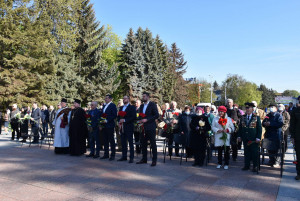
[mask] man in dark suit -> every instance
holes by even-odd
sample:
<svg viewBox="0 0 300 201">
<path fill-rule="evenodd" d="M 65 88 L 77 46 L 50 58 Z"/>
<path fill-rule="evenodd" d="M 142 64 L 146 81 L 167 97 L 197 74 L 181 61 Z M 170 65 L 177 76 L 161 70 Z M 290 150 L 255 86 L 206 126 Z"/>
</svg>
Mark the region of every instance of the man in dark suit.
<svg viewBox="0 0 300 201">
<path fill-rule="evenodd" d="M 34 134 L 34 138 L 33 143 L 38 143 L 39 139 L 40 120 L 41 118 L 41 110 L 38 108 L 37 103 L 33 103 L 32 111 L 31 116 L 32 133 Z"/>
<path fill-rule="evenodd" d="M 142 139 L 142 151 L 143 157 L 141 161 L 137 162 L 137 164 L 140 164 L 147 163 L 147 143 L 149 139 L 151 141 L 150 142 L 153 154 L 151 167 L 152 166 L 156 166 L 157 160 L 157 149 L 155 137 L 156 135 L 156 124 L 155 120 L 159 118 L 159 115 L 157 107 L 155 103 L 150 101 L 150 94 L 146 92 L 144 92 L 142 96 L 142 98 L 143 104 L 141 105 L 140 112 L 146 115 L 144 116 L 146 117 L 138 117 L 141 119 L 140 122 L 143 123 L 143 129 L 144 131 Z"/>
<path fill-rule="evenodd" d="M 129 96 L 126 95 L 123 97 L 123 101 L 124 105 L 119 108 L 119 113 L 118 118 L 120 129 L 121 136 L 122 150 L 122 157 L 117 161 L 126 161 L 127 159 L 127 152 L 128 148 L 127 145 L 127 141 L 128 141 L 130 149 L 130 158 L 129 163 L 133 163 L 134 153 L 133 139 L 134 127 L 134 122 L 136 118 L 136 111 L 134 106 L 129 104 L 130 100 Z M 123 117 L 119 114 L 126 111 L 126 115 Z"/>
<path fill-rule="evenodd" d="M 106 118 L 103 130 L 104 151 L 104 156 L 99 159 L 107 159 L 108 157 L 110 161 L 114 160 L 115 158 L 115 143 L 114 136 L 115 120 L 117 116 L 117 109 L 116 105 L 112 102 L 112 96 L 110 95 L 106 95 L 105 100 L 105 106 L 103 107 L 102 114 L 100 115 L 106 114 Z M 110 159 L 109 156 L 109 143 L 111 147 L 111 154 Z"/>
<path fill-rule="evenodd" d="M 45 104 L 44 106 L 43 104 L 41 112 L 42 129 L 42 135 L 41 139 L 43 140 L 45 136 L 46 137 L 48 133 L 49 114 L 49 112 Z"/>
</svg>

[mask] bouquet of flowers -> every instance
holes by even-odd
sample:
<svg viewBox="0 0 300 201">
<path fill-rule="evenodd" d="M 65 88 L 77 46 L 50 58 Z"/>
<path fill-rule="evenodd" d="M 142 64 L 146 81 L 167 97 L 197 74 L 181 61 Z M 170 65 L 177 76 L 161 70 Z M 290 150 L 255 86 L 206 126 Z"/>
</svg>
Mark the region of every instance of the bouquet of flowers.
<svg viewBox="0 0 300 201">
<path fill-rule="evenodd" d="M 120 118 L 121 119 L 125 119 L 125 117 L 127 113 L 124 111 L 120 111 L 119 110 L 118 115 Z M 119 123 L 120 131 L 121 129 L 123 134 L 124 132 L 123 123 Z"/>
<path fill-rule="evenodd" d="M 139 132 L 142 132 L 145 136 L 144 131 L 144 124 L 145 123 L 141 122 L 141 120 L 146 118 L 146 115 L 143 113 L 139 113 L 139 120 L 137 121 L 137 125 Z"/>
<path fill-rule="evenodd" d="M 174 124 L 172 122 L 175 118 L 174 117 L 178 118 L 179 114 L 178 112 L 172 112 L 173 118 L 170 119 L 171 124 L 169 125 L 167 125 L 166 130 L 167 133 L 169 134 L 173 132 L 174 128 Z"/>
<path fill-rule="evenodd" d="M 218 122 L 222 127 L 224 131 L 225 130 L 227 122 L 227 119 L 225 118 L 220 118 Z M 227 133 L 225 132 L 223 132 L 221 138 L 220 136 L 221 141 L 222 139 L 224 143 L 224 149 L 226 152 L 226 144 L 225 144 L 227 140 Z M 228 130 L 227 128 L 226 130 Z"/>
<path fill-rule="evenodd" d="M 106 122 L 107 114 L 105 113 L 103 113 L 100 118 L 99 121 L 99 125 L 100 129 L 104 128 Z"/>
<path fill-rule="evenodd" d="M 27 114 L 22 118 L 21 117 L 21 113 L 19 113 L 14 116 L 18 119 L 18 123 L 19 121 L 22 125 L 23 123 L 23 121 L 26 120 L 31 120 L 31 116 Z M 36 121 L 32 121 L 35 122 L 36 124 Z"/>
</svg>

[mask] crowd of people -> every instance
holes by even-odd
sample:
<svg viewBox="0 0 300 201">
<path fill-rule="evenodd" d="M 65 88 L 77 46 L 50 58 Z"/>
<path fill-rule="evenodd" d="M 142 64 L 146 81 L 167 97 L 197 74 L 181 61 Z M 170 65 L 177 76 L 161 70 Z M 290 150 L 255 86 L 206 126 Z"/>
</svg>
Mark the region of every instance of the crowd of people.
<svg viewBox="0 0 300 201">
<path fill-rule="evenodd" d="M 90 103 L 88 108 L 82 108 L 80 99 L 75 99 L 71 107 L 67 107 L 67 99 L 63 98 L 55 110 L 52 104 L 48 109 L 45 104 L 40 109 L 36 103 L 32 103 L 32 107 L 22 107 L 20 112 L 16 104 L 12 104 L 12 111 L 8 110 L 4 115 L 0 114 L 0 122 L 4 124 L 4 133 L 8 133 L 9 123 L 12 131 L 11 140 L 27 141 L 29 126 L 34 137 L 32 143 L 37 143 L 49 135 L 54 137 L 55 154 L 68 154 L 78 156 L 86 153 L 86 148 L 90 147 L 90 151 L 85 157 L 115 160 L 116 151 L 122 151 L 122 156 L 117 161 L 125 161 L 134 162 L 134 152 L 142 153 L 142 159 L 135 164 L 141 164 L 148 163 L 147 150 L 149 143 L 152 151 L 152 161 L 151 166 L 157 166 L 157 147 L 156 142 L 157 136 L 165 136 L 168 146 L 168 155 L 173 156 L 173 147 L 175 147 L 175 156 L 179 156 L 178 144 L 174 143 L 174 135 L 180 135 L 185 137 L 184 145 L 187 157 L 194 157 L 193 166 L 203 166 L 206 157 L 208 144 L 211 143 L 213 148 L 217 150 L 218 160 L 217 168 L 229 169 L 230 158 L 236 162 L 238 155 L 238 151 L 243 145 L 244 151 L 244 171 L 249 170 L 252 162 L 252 171 L 256 172 L 258 167 L 259 149 L 262 140 L 268 144 L 267 150 L 270 155 L 268 165 L 273 167 L 278 161 L 277 154 L 282 141 L 287 142 L 289 134 L 298 159 L 300 152 L 300 104 L 295 107 L 292 102 L 288 107 L 282 104 L 270 104 L 267 111 L 258 108 L 255 101 L 245 103 L 244 107 L 239 108 L 231 99 L 227 99 L 226 106 L 216 107 L 212 105 L 201 106 L 203 105 L 186 106 L 182 109 L 177 108 L 177 102 L 166 103 L 161 107 L 150 100 L 150 93 L 144 92 L 140 100 L 131 101 L 129 96 L 124 96 L 115 106 L 111 95 L 105 95 L 105 102 L 102 106 L 95 101 Z M 300 180 L 300 166 L 297 160 L 297 174 L 296 179 Z M 103 150 L 103 154 L 100 158 L 100 150 Z M 129 158 L 128 155 L 128 143 L 129 145 Z"/>
</svg>

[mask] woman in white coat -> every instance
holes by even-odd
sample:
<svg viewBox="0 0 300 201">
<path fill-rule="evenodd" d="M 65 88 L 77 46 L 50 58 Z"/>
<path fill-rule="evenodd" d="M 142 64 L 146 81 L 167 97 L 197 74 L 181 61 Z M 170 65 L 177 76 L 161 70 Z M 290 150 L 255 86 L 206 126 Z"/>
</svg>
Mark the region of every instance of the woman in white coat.
<svg viewBox="0 0 300 201">
<path fill-rule="evenodd" d="M 212 125 L 212 130 L 215 136 L 215 142 L 214 144 L 216 148 L 217 146 L 218 152 L 218 163 L 217 167 L 219 170 L 222 166 L 223 151 L 224 149 L 224 159 L 225 157 L 224 169 L 226 170 L 228 169 L 229 161 L 230 140 L 231 133 L 235 132 L 234 131 L 234 126 L 230 117 L 228 117 L 226 113 L 228 109 L 224 106 L 220 106 L 218 109 L 218 116 L 214 118 Z M 226 141 L 225 139 L 226 136 Z"/>
</svg>

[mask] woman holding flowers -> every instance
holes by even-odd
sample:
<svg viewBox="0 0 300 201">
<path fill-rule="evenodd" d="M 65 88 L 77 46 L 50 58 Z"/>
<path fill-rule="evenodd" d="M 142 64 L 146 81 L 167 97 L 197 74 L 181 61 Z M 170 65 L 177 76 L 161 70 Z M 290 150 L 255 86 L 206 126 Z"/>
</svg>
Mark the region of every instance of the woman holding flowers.
<svg viewBox="0 0 300 201">
<path fill-rule="evenodd" d="M 220 169 L 223 165 L 222 161 L 223 151 L 224 149 L 224 159 L 225 157 L 224 169 L 226 170 L 228 169 L 229 161 L 230 138 L 230 134 L 234 132 L 234 126 L 232 121 L 230 117 L 228 117 L 226 113 L 228 109 L 224 106 L 220 106 L 218 109 L 218 116 L 214 118 L 212 125 L 212 130 L 215 135 L 215 147 L 217 147 L 218 151 L 218 163 L 217 168 Z"/>
<path fill-rule="evenodd" d="M 208 132 L 211 128 L 207 117 L 203 114 L 204 112 L 202 108 L 197 106 L 196 111 L 196 115 L 192 117 L 192 119 L 190 125 L 191 130 L 190 139 L 190 143 L 191 147 L 193 150 L 194 154 L 194 158 L 195 160 L 193 166 L 203 166 L 204 161 L 206 152 L 206 148 L 207 142 Z"/>
</svg>

